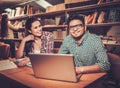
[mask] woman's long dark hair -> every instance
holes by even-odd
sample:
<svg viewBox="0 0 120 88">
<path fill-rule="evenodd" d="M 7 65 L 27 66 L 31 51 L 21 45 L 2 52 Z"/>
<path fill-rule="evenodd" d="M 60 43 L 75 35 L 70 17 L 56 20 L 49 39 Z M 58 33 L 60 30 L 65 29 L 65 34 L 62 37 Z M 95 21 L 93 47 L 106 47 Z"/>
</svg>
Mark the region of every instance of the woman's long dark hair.
<svg viewBox="0 0 120 88">
<path fill-rule="evenodd" d="M 2 16 L 1 23 L 1 30 L 0 34 L 1 38 L 3 38 L 7 36 L 8 30 L 8 18 L 7 14 L 3 14 Z"/>
</svg>

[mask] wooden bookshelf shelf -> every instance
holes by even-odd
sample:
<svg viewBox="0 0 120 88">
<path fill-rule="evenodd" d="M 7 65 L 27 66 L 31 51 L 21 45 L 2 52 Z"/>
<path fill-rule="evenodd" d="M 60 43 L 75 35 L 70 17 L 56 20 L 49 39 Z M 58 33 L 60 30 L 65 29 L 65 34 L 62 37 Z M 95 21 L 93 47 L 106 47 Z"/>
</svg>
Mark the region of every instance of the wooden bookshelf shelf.
<svg viewBox="0 0 120 88">
<path fill-rule="evenodd" d="M 63 39 L 54 39 L 54 42 L 63 42 Z"/>
<path fill-rule="evenodd" d="M 58 15 L 65 14 L 65 10 L 61 10 L 61 11 L 50 12 L 44 13 L 32 14 L 28 16 L 31 17 L 41 17 L 43 18 L 46 17 L 44 18 L 49 17 L 54 17 Z"/>
<path fill-rule="evenodd" d="M 43 29 L 49 29 L 47 28 L 56 29 L 62 29 L 67 27 L 67 25 L 45 25 L 44 27 L 43 25 Z"/>
<path fill-rule="evenodd" d="M 9 18 L 10 21 L 15 20 L 19 20 L 26 19 L 32 17 L 40 17 L 44 18 L 49 17 L 53 17 L 58 15 L 65 14 L 65 10 L 60 10 L 62 11 L 50 12 L 44 13 L 32 14 L 28 15 L 20 16 Z"/>
<path fill-rule="evenodd" d="M 12 30 L 15 32 L 25 32 L 25 28 L 23 27 L 21 28 L 18 29 L 20 30 Z"/>
<path fill-rule="evenodd" d="M 120 46 L 120 43 L 113 44 L 109 43 L 102 43 L 105 45 L 111 45 Z"/>
<path fill-rule="evenodd" d="M 19 42 L 23 39 L 16 38 L 12 39 L 0 39 L 1 40 L 6 40 L 17 41 Z"/>
<path fill-rule="evenodd" d="M 67 25 L 45 25 L 44 27 L 43 25 L 43 30 L 45 30 L 50 31 L 48 30 L 53 31 L 57 29 L 67 30 L 64 28 L 67 28 Z M 14 32 L 25 32 L 25 28 L 23 28 L 25 27 L 21 28 L 18 30 L 14 30 Z"/>
<path fill-rule="evenodd" d="M 111 26 L 120 25 L 120 22 L 110 22 L 108 23 L 101 23 L 97 24 L 99 23 L 93 24 L 88 24 L 85 26 L 89 27 L 93 27 L 106 26 Z"/>
<path fill-rule="evenodd" d="M 36 16 L 45 18 L 43 17 L 53 17 L 58 15 L 65 14 L 67 12 L 72 12 L 79 11 L 80 13 L 84 12 L 88 11 L 92 9 L 99 9 L 104 8 L 105 10 L 105 7 L 110 7 L 108 8 L 112 7 L 111 8 L 114 6 L 116 6 L 120 5 L 120 1 L 112 1 L 108 2 L 100 4 L 95 4 L 83 6 L 78 7 L 68 8 L 64 10 L 52 12 L 42 13 L 37 14 L 33 14 L 22 16 L 10 18 L 9 20 L 16 20 L 21 19 L 25 19 L 29 17 L 35 17 Z M 80 11 L 81 11 L 82 12 L 80 12 Z"/>
<path fill-rule="evenodd" d="M 120 5 L 120 1 L 110 1 L 112 2 L 108 2 L 100 4 L 95 4 L 83 6 L 71 8 L 66 9 L 65 11 L 68 12 L 72 12 L 78 11 L 81 12 L 79 11 L 84 12 L 94 9 L 99 9 L 104 8 L 105 10 L 105 7 L 110 7 L 108 8 L 112 7 L 111 8 L 114 6 Z"/>
<path fill-rule="evenodd" d="M 10 21 L 15 20 L 21 20 L 29 18 L 29 16 L 25 15 L 24 16 L 20 16 L 9 18 Z"/>
</svg>

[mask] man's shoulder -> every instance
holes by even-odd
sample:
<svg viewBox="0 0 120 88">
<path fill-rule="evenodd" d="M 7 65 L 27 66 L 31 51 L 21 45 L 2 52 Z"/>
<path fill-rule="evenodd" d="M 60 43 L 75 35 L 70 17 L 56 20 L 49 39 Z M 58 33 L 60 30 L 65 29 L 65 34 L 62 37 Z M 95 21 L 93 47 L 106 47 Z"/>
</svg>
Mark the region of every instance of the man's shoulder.
<svg viewBox="0 0 120 88">
<path fill-rule="evenodd" d="M 101 36 L 99 36 L 95 34 L 89 34 L 87 41 L 90 42 L 92 42 L 90 43 L 94 45 L 94 46 L 98 45 L 102 43 L 102 41 L 100 37 Z"/>
<path fill-rule="evenodd" d="M 69 35 L 67 36 L 66 36 L 64 40 L 67 41 L 71 40 L 69 41 L 71 41 L 72 37 L 73 36 Z"/>
<path fill-rule="evenodd" d="M 99 36 L 95 34 L 89 33 L 88 36 L 88 38 L 95 40 L 96 39 L 100 39 L 100 37 Z"/>
</svg>

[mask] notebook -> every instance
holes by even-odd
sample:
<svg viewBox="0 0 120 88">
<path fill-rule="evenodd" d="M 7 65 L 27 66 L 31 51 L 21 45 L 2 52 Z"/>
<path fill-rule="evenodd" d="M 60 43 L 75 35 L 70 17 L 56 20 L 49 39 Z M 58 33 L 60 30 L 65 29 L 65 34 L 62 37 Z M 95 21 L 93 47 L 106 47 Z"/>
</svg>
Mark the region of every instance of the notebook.
<svg viewBox="0 0 120 88">
<path fill-rule="evenodd" d="M 74 82 L 78 82 L 78 81 L 81 76 L 81 74 L 77 76 L 75 70 L 74 62 L 73 57 L 73 55 L 69 54 L 29 54 L 30 59 L 33 70 L 35 77 L 46 79 L 58 80 L 65 81 Z"/>
<path fill-rule="evenodd" d="M 0 71 L 9 69 L 16 68 L 17 68 L 17 65 L 13 62 L 9 60 L 1 60 L 0 63 Z"/>
</svg>

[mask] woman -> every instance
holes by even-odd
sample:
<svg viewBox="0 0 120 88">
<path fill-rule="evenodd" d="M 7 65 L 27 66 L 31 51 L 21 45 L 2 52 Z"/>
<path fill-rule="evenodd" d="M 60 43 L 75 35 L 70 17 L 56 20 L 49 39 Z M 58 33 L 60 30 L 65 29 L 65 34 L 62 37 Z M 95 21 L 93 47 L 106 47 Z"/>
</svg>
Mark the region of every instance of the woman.
<svg viewBox="0 0 120 88">
<path fill-rule="evenodd" d="M 28 56 L 28 53 L 53 53 L 53 42 L 54 44 L 53 40 L 54 42 L 53 36 L 51 32 L 48 32 L 42 31 L 42 22 L 36 18 L 29 18 L 26 22 L 25 26 L 26 30 L 26 37 L 23 38 L 20 45 L 18 50 L 16 54 L 16 57 L 19 58 L 26 56 Z M 18 64 L 19 66 L 23 66 L 25 65 L 30 61 L 28 57 L 26 57 L 26 58 L 19 62 Z"/>
<path fill-rule="evenodd" d="M 15 30 L 19 30 L 21 28 L 17 27 L 16 27 L 13 25 L 11 23 L 8 19 L 8 17 L 7 13 L 3 13 L 1 19 L 1 23 L 0 24 L 1 28 L 0 31 L 0 35 L 1 39 L 4 39 L 0 41 L 10 45 L 10 53 L 12 58 L 15 58 L 15 45 L 14 41 L 8 39 L 14 39 L 14 35 L 13 31 Z"/>
<path fill-rule="evenodd" d="M 14 39 L 14 35 L 13 31 L 19 30 L 21 28 L 17 27 L 16 27 L 12 24 L 11 23 L 8 19 L 8 14 L 7 13 L 3 13 L 1 19 L 1 38 L 4 39 Z"/>
</svg>

